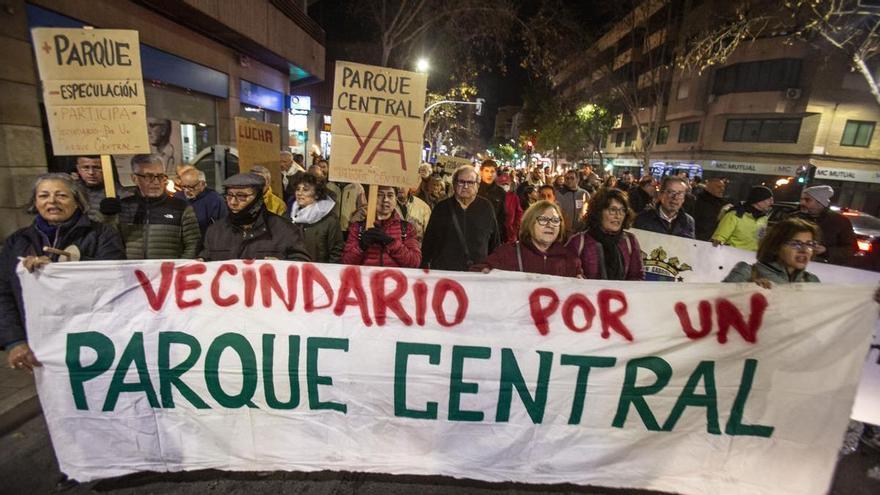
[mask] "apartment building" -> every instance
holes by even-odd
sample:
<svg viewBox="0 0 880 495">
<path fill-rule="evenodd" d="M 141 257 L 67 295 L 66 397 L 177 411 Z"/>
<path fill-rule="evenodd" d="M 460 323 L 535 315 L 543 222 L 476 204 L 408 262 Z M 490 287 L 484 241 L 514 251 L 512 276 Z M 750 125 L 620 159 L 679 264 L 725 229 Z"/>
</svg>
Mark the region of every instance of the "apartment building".
<svg viewBox="0 0 880 495">
<path fill-rule="evenodd" d="M 880 108 L 861 75 L 851 71 L 847 58 L 781 33 L 768 33 L 762 38 L 742 44 L 724 63 L 699 73 L 672 68 L 665 78 L 654 78 L 665 85 L 659 105 L 648 105 L 638 114 L 641 124 L 661 117 L 650 156 L 651 165 L 689 169 L 706 177 L 721 176 L 731 179 L 731 194 L 742 196 L 750 185 L 763 183 L 772 186 L 782 179 L 794 176 L 799 166 L 812 164 L 817 167 L 815 182 L 831 185 L 837 192 L 835 203 L 877 213 L 880 209 L 880 138 L 875 131 L 880 117 Z M 599 64 L 589 65 L 589 61 L 614 56 L 612 71 L 623 71 L 644 60 L 646 53 L 659 53 L 665 62 L 680 53 L 689 29 L 712 22 L 718 9 L 723 9 L 727 2 L 649 0 L 639 5 L 556 78 L 557 88 L 569 97 L 590 101 L 608 92 L 607 71 Z M 618 108 L 623 117 L 610 135 L 605 150 L 615 169 L 640 169 L 643 147 L 632 116 Z M 658 70 L 657 63 L 643 67 L 645 71 Z"/>
</svg>

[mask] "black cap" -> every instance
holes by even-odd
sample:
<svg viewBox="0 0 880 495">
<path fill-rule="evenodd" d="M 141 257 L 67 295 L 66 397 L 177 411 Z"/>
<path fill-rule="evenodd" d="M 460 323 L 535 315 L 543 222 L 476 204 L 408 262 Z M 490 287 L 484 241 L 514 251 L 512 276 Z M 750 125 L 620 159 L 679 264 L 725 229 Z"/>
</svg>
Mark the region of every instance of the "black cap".
<svg viewBox="0 0 880 495">
<path fill-rule="evenodd" d="M 773 194 L 771 190 L 764 186 L 753 186 L 749 192 L 747 199 L 747 204 L 751 205 L 768 199 L 773 198 Z"/>
<path fill-rule="evenodd" d="M 265 187 L 265 180 L 261 175 L 253 173 L 240 173 L 227 178 L 223 183 L 224 188 L 249 187 L 261 190 Z"/>
</svg>

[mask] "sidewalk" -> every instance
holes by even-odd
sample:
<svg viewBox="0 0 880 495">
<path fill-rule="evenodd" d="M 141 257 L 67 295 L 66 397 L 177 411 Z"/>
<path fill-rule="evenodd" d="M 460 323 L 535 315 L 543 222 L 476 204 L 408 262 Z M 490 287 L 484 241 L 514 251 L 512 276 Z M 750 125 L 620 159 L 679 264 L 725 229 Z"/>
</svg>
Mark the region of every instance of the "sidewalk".
<svg viewBox="0 0 880 495">
<path fill-rule="evenodd" d="M 40 413 L 40 407 L 32 375 L 26 372 L 10 369 L 7 365 L 7 353 L 0 351 L 0 437 Z"/>
</svg>

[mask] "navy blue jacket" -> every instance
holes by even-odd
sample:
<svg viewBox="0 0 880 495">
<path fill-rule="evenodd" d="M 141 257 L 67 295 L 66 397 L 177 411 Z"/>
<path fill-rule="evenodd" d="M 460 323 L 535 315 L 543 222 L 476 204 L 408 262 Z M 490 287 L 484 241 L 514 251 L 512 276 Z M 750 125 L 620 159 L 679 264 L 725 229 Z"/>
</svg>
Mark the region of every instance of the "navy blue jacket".
<svg viewBox="0 0 880 495">
<path fill-rule="evenodd" d="M 693 217 L 681 210 L 671 223 L 661 218 L 656 207 L 652 207 L 641 211 L 637 216 L 634 224 L 634 228 L 659 233 L 694 239 L 695 235 L 695 225 Z"/>
<path fill-rule="evenodd" d="M 207 188 L 198 195 L 194 199 L 190 200 L 181 192 L 176 193 L 175 197 L 179 199 L 184 200 L 192 207 L 196 215 L 203 239 L 208 227 L 212 224 L 226 218 L 228 214 L 228 210 L 226 202 L 220 194 L 209 188 Z"/>
<path fill-rule="evenodd" d="M 19 256 L 44 256 L 43 247 L 47 245 L 63 250 L 75 245 L 79 251 L 81 261 L 98 260 L 114 260 L 125 259 L 123 243 L 119 233 L 112 227 L 91 220 L 84 214 L 75 224 L 67 228 L 61 228 L 56 239 L 48 239 L 33 225 L 16 231 L 7 238 L 0 256 L 0 349 L 15 343 L 26 340 L 24 310 L 20 282 L 15 271 Z M 58 261 L 58 255 L 48 255 L 52 261 Z"/>
</svg>

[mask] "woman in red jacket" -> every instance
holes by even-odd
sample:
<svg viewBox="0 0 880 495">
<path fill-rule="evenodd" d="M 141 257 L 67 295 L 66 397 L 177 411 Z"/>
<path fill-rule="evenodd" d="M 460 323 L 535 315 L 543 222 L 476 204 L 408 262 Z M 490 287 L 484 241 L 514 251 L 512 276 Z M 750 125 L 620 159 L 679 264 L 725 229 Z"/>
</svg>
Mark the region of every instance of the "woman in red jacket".
<svg viewBox="0 0 880 495">
<path fill-rule="evenodd" d="M 400 216 L 395 210 L 397 195 L 394 187 L 386 186 L 379 186 L 375 226 L 367 229 L 364 221 L 352 222 L 349 227 L 348 234 L 341 261 L 343 264 L 392 267 L 417 268 L 421 262 L 420 242 L 417 237 L 415 229 L 411 223 L 401 220 Z"/>
<path fill-rule="evenodd" d="M 538 201 L 524 213 L 517 242 L 500 245 L 483 263 L 470 268 L 474 271 L 482 271 L 486 273 L 493 269 L 526 272 L 571 277 L 578 277 L 582 275 L 580 263 L 577 257 L 568 251 L 563 244 L 564 231 L 562 212 L 557 204 L 547 201 Z"/>
</svg>

